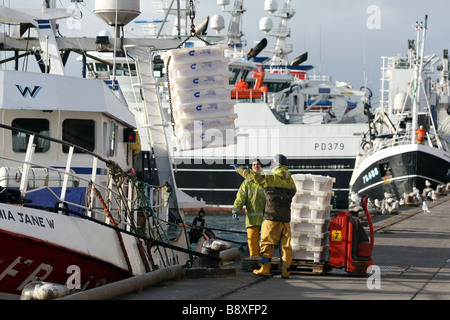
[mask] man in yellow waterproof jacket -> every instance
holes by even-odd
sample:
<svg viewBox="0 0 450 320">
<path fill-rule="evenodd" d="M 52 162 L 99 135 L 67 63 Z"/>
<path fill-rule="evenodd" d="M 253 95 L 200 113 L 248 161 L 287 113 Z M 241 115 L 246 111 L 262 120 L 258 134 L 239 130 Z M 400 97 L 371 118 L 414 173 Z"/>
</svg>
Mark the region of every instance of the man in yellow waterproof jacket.
<svg viewBox="0 0 450 320">
<path fill-rule="evenodd" d="M 289 270 L 293 257 L 292 248 L 290 243 L 291 237 L 291 230 L 290 225 L 291 215 L 290 213 L 291 201 L 296 192 L 295 184 L 287 167 L 286 168 L 287 160 L 285 156 L 277 154 L 272 161 L 273 168 L 270 174 L 261 175 L 261 174 L 248 169 L 236 168 L 237 172 L 247 180 L 254 182 L 263 187 L 266 198 L 266 202 L 264 216 L 265 221 L 262 226 L 260 249 L 262 267 L 258 270 L 254 270 L 254 274 L 268 276 L 270 275 L 271 261 L 275 246 L 280 244 L 282 255 L 281 257 L 283 266 L 282 273 L 283 278 L 289 278 Z"/>
<path fill-rule="evenodd" d="M 246 225 L 249 253 L 250 251 L 250 257 L 258 256 L 260 251 L 259 242 L 261 227 L 263 220 L 263 214 L 266 201 L 263 188 L 255 183 L 244 179 L 237 193 L 235 201 L 233 206 L 232 213 L 234 219 L 239 220 L 238 215 L 245 205 L 246 211 Z M 252 170 L 255 172 L 261 172 L 262 169 L 261 162 L 257 159 L 252 162 Z"/>
</svg>

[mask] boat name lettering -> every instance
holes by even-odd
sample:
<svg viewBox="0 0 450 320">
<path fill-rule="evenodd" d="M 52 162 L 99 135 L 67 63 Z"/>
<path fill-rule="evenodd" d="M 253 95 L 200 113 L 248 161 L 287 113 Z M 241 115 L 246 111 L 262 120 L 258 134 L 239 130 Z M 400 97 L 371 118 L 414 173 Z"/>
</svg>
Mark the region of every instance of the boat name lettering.
<svg viewBox="0 0 450 320">
<path fill-rule="evenodd" d="M 39 92 L 42 88 L 41 86 L 34 86 L 34 89 L 32 90 L 28 87 L 22 88 L 22 86 L 20 85 L 16 85 L 17 88 L 20 92 L 24 98 L 26 98 L 29 92 L 30 96 L 34 99 L 37 96 Z"/>
<path fill-rule="evenodd" d="M 18 281 L 25 280 L 17 287 L 17 291 L 22 291 L 25 286 L 31 282 L 36 281 L 44 281 L 51 275 L 54 270 L 54 266 L 50 264 L 45 263 L 21 256 L 17 256 L 14 260 L 10 262 L 4 270 L 0 269 L 0 284 L 3 279 L 7 279 L 10 277 L 15 277 L 21 279 Z M 66 281 L 65 285 L 71 290 L 75 289 L 78 290 L 85 290 L 90 286 L 97 281 L 94 276 L 88 276 L 86 282 L 82 283 L 81 272 L 81 268 L 76 265 L 68 265 L 66 272 L 69 276 Z M 98 281 L 106 284 L 108 281 L 104 279 L 98 279 Z"/>
<path fill-rule="evenodd" d="M 53 270 L 53 266 L 45 263 L 41 263 L 38 267 L 34 269 L 34 271 L 30 273 L 27 271 L 28 276 L 17 289 L 18 291 L 22 291 L 23 288 L 29 283 L 33 281 L 44 281 L 50 274 Z M 4 271 L 0 273 L 0 281 L 2 281 L 6 276 L 10 276 L 14 277 L 21 271 L 19 270 L 24 270 L 24 267 L 28 267 L 33 264 L 33 260 L 18 256 Z M 13 268 L 18 266 L 17 270 Z"/>
<path fill-rule="evenodd" d="M 14 213 L 14 214 L 10 211 L 0 210 L 0 219 L 13 221 L 40 227 L 45 228 L 50 227 L 48 228 L 54 229 L 54 221 L 51 219 L 40 217 L 29 214 L 18 212 Z"/>
<path fill-rule="evenodd" d="M 379 175 L 379 171 L 378 168 L 373 168 L 375 169 L 370 170 L 367 174 L 363 176 L 363 183 L 365 184 L 374 178 Z"/>
<path fill-rule="evenodd" d="M 344 150 L 345 148 L 345 143 L 314 143 L 314 150 L 329 151 Z"/>
</svg>

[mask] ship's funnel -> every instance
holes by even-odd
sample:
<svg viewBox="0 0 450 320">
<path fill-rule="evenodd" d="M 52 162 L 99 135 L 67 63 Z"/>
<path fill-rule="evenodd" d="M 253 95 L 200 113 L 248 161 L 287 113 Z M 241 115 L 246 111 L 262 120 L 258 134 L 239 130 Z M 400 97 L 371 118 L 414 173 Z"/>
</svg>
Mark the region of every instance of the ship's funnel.
<svg viewBox="0 0 450 320">
<path fill-rule="evenodd" d="M 301 64 L 307 60 L 308 56 L 308 52 L 305 53 L 299 56 L 293 60 L 292 59 L 291 66 L 297 66 Z"/>
<path fill-rule="evenodd" d="M 248 59 L 256 57 L 267 45 L 267 39 L 265 38 L 263 38 L 256 46 L 249 50 L 249 51 L 247 54 Z"/>
<path fill-rule="evenodd" d="M 199 24 L 196 29 L 196 34 L 199 35 L 206 35 L 206 31 L 208 27 L 209 21 L 209 16 Z"/>
<path fill-rule="evenodd" d="M 140 0 L 96 0 L 95 3 L 94 13 L 108 24 L 112 26 L 124 26 L 126 25 L 140 15 Z"/>
</svg>

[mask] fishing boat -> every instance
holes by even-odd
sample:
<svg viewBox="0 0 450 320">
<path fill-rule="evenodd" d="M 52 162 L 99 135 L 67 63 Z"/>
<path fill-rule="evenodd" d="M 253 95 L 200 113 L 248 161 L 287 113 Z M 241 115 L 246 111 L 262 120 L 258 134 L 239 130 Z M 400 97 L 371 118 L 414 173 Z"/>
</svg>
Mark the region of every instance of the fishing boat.
<svg viewBox="0 0 450 320">
<path fill-rule="evenodd" d="M 448 82 L 448 53 L 446 49 L 441 60 L 434 54 L 425 56 L 425 47 L 427 27 L 427 16 L 424 21 L 416 23 L 417 41 L 412 40 L 408 41 L 408 51 L 407 56 L 383 57 L 382 78 L 381 107 L 373 114 L 373 120 L 363 136 L 363 153 L 358 154 L 354 172 L 350 184 L 350 191 L 360 196 L 369 195 L 370 199 L 382 201 L 387 195 L 392 195 L 399 201 L 417 189 L 421 194 L 427 186 L 433 189 L 450 181 L 449 124 L 450 118 Z M 440 70 L 440 76 L 438 80 L 433 79 L 435 70 Z M 424 134 L 418 134 L 423 130 Z"/>
<path fill-rule="evenodd" d="M 1 50 L 14 52 L 25 51 L 23 55 L 15 54 L 12 59 L 18 65 L 18 57 L 34 54 L 42 67 L 42 73 L 13 70 L 0 70 L 0 239 L 2 246 L 0 257 L 0 299 L 18 299 L 22 291 L 31 281 L 43 281 L 64 285 L 74 292 L 87 289 L 170 266 L 187 264 L 192 257 L 189 249 L 189 240 L 183 227 L 171 233 L 167 225 L 168 221 L 183 222 L 182 210 L 175 211 L 177 194 L 175 186 L 171 184 L 170 171 L 153 172 L 158 166 L 149 166 L 149 158 L 144 158 L 136 142 L 136 124 L 134 115 L 129 109 L 117 82 L 67 76 L 55 33 L 56 20 L 74 17 L 67 10 L 56 8 L 55 1 L 49 1 L 40 8 L 11 8 L 0 5 L 0 18 L 2 22 L 16 24 L 22 35 L 30 28 L 37 31 L 37 38 L 22 37 L 14 38 L 4 33 Z M 135 7 L 118 16 L 122 23 L 134 18 L 139 10 Z M 151 177 L 168 178 L 159 184 L 151 184 Z M 127 1 L 126 6 L 139 2 Z M 118 11 L 113 9 L 115 18 Z M 91 45 L 96 46 L 94 38 Z"/>
<path fill-rule="evenodd" d="M 174 172 L 178 188 L 193 197 L 203 199 L 209 209 L 225 210 L 232 207 L 237 190 L 241 182 L 229 165 L 235 163 L 246 166 L 254 158 L 258 157 L 262 163 L 268 165 L 273 155 L 280 153 L 287 157 L 290 171 L 294 173 L 310 173 L 335 177 L 333 204 L 335 208 L 348 208 L 348 186 L 355 162 L 355 156 L 360 147 L 359 137 L 367 127 L 366 111 L 370 102 L 366 90 L 356 90 L 346 83 L 332 80 L 327 76 L 311 74 L 313 67 L 305 64 L 307 53 L 290 62 L 287 58 L 293 47 L 285 42 L 290 35 L 288 22 L 295 14 L 291 1 L 285 1 L 280 9 L 271 1 L 266 1 L 265 6 L 270 13 L 281 19 L 279 28 L 270 28 L 269 20 L 265 19 L 261 24 L 267 35 L 275 38 L 275 45 L 267 45 L 268 41 L 264 39 L 250 50 L 249 55 L 245 55 L 241 18 L 245 11 L 243 0 L 237 0 L 227 12 L 232 16 L 226 35 L 218 32 L 224 28 L 223 19 L 216 15 L 210 18 L 210 27 L 218 33 L 201 37 L 212 37 L 211 43 L 227 43 L 229 48 L 224 53 L 230 60 L 230 86 L 236 86 L 231 92 L 236 116 L 237 135 L 233 143 L 213 141 L 206 148 L 191 150 L 182 150 L 175 144 L 166 79 L 165 67 L 160 56 L 156 55 L 152 61 L 160 98 L 163 121 L 160 126 L 164 127 L 174 167 Z M 140 95 L 135 89 L 132 72 L 117 77 L 125 91 L 130 105 L 139 120 L 144 118 Z M 102 54 L 103 61 L 93 58 L 87 60 L 88 70 L 93 70 L 88 76 L 98 77 L 103 74 L 109 77 L 113 66 L 111 59 Z M 166 15 L 179 12 L 176 17 L 185 17 L 186 21 L 177 22 L 182 26 L 189 25 L 188 13 L 190 8 L 190 1 L 181 1 L 181 12 L 172 7 L 175 1 L 158 1 L 158 8 Z M 163 37 L 157 26 L 161 26 L 163 20 L 138 22 L 153 32 L 147 35 L 151 38 Z M 124 56 L 123 61 L 117 63 L 134 67 L 134 61 Z M 140 134 L 143 150 L 149 145 L 145 133 Z M 263 49 L 273 54 L 272 58 L 259 57 Z M 195 47 L 196 43 L 190 39 L 184 45 Z M 224 9 L 230 1 L 217 1 Z M 149 126 L 144 121 L 141 126 L 138 119 L 138 128 Z"/>
</svg>

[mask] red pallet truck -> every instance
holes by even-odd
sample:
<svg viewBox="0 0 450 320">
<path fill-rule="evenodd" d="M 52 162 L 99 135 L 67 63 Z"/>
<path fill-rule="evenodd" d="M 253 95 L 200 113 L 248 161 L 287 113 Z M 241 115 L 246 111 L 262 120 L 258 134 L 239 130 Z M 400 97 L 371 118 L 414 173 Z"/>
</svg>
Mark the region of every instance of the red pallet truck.
<svg viewBox="0 0 450 320">
<path fill-rule="evenodd" d="M 347 273 L 354 275 L 367 275 L 367 268 L 373 264 L 372 252 L 374 241 L 374 234 L 372 221 L 367 208 L 367 196 L 361 200 L 363 209 L 367 218 L 370 230 L 370 242 L 359 218 L 351 215 L 347 212 L 338 212 L 336 217 L 330 221 L 329 263 L 332 268 L 344 268 Z"/>
</svg>

